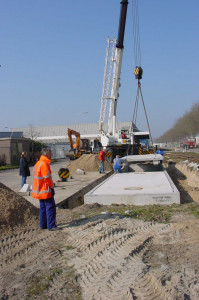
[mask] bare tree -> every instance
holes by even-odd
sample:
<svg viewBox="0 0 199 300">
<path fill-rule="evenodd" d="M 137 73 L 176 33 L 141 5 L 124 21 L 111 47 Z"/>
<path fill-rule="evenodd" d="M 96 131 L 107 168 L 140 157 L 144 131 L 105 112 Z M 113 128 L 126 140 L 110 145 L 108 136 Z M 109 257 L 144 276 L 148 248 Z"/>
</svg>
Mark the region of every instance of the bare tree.
<svg viewBox="0 0 199 300">
<path fill-rule="evenodd" d="M 33 125 L 34 124 L 30 124 L 28 129 L 26 133 L 27 135 L 27 137 L 29 137 L 31 141 L 31 155 L 33 161 L 34 159 L 34 142 L 37 138 L 39 136 L 39 132 L 37 130 Z"/>
</svg>

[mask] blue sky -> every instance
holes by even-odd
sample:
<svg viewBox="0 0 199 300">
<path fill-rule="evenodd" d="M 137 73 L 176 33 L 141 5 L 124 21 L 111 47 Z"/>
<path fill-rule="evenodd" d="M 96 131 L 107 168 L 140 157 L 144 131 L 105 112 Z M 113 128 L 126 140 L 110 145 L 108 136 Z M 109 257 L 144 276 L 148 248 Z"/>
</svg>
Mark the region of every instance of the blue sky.
<svg viewBox="0 0 199 300">
<path fill-rule="evenodd" d="M 0 101 L 1 105 L 0 124 L 0 130 L 6 130 L 3 128 L 19 127 L 57 125 L 76 123 L 90 123 L 99 121 L 107 37 L 117 37 L 120 9 L 120 0 L 86 0 L 82 1 L 52 0 L 0 0 Z M 139 0 L 139 20 L 143 74 L 142 85 L 142 91 L 153 138 L 159 136 L 172 127 L 177 118 L 189 111 L 193 104 L 199 101 L 199 20 L 198 16 L 199 8 L 199 0 Z M 118 101 L 117 116 L 117 121 L 131 121 L 132 119 L 137 87 L 133 72 L 135 68 L 132 11 L 132 0 L 129 0 L 124 45 L 124 49 L 121 78 L 120 96 Z M 138 127 L 143 130 L 147 130 L 146 120 L 140 100 L 138 114 Z"/>
</svg>

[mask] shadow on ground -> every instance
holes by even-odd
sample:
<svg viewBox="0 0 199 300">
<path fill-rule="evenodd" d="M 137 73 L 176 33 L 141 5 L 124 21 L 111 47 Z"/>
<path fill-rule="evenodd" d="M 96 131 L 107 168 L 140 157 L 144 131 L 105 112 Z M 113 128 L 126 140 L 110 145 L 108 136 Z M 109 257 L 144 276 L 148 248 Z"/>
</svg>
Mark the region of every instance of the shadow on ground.
<svg viewBox="0 0 199 300">
<path fill-rule="evenodd" d="M 187 177 L 180 171 L 176 168 L 176 163 L 173 162 L 173 163 L 168 164 L 168 166 L 166 169 L 166 170 L 177 188 L 179 190 L 180 194 L 180 200 L 181 204 L 190 203 L 194 202 L 194 200 L 190 195 L 185 189 L 184 185 L 187 185 L 186 183 Z M 184 184 L 183 183 L 184 181 Z"/>
</svg>

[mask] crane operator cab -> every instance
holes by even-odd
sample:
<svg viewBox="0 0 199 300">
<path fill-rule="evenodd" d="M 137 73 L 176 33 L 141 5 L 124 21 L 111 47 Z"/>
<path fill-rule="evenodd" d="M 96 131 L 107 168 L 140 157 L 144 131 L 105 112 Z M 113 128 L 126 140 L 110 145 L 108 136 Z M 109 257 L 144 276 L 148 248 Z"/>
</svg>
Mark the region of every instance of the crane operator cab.
<svg viewBox="0 0 199 300">
<path fill-rule="evenodd" d="M 130 144 L 130 138 L 129 129 L 122 128 L 122 129 L 117 132 L 119 133 L 116 133 L 116 139 L 118 144 Z"/>
<path fill-rule="evenodd" d="M 139 131 L 137 132 L 132 132 L 131 141 L 132 146 L 133 144 L 133 154 L 135 155 L 139 155 L 139 152 L 140 148 L 143 148 L 142 142 L 145 141 L 145 145 L 146 143 L 148 148 L 148 144 L 150 139 L 150 135 L 148 131 L 144 132 Z"/>
</svg>

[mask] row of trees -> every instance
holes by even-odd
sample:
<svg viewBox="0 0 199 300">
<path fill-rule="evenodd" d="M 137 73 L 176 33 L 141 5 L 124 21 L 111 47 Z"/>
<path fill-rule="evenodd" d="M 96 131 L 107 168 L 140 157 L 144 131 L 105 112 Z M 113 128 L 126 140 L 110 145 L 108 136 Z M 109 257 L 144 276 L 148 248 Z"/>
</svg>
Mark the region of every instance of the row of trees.
<svg viewBox="0 0 199 300">
<path fill-rule="evenodd" d="M 157 142 L 177 142 L 183 139 L 184 138 L 191 137 L 195 137 L 199 132 L 199 102 L 195 104 L 194 104 L 189 112 L 185 113 L 182 117 L 178 118 L 173 127 L 167 131 L 161 136 L 157 139 Z"/>
</svg>

